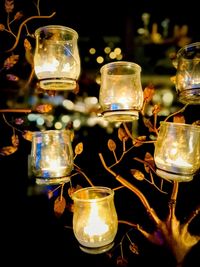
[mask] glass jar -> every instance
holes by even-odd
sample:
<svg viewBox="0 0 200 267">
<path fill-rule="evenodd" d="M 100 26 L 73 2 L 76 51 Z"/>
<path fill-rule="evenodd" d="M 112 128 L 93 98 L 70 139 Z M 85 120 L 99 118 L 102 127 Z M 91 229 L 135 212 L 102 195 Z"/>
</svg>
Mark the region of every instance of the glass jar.
<svg viewBox="0 0 200 267">
<path fill-rule="evenodd" d="M 183 181 L 188 181 L 192 180 L 195 173 L 199 170 L 200 166 L 200 127 L 198 126 L 187 124 L 170 122 L 166 122 L 162 121 L 160 124 L 160 128 L 157 140 L 155 146 L 154 157 L 157 168 L 157 174 L 162 177 L 170 180 Z"/>
<path fill-rule="evenodd" d="M 114 202 L 114 191 L 110 188 L 98 186 L 88 187 L 80 189 L 74 192 L 72 196 L 74 202 L 73 225 L 73 229 L 75 236 L 79 243 L 82 250 L 87 253 L 94 254 L 102 253 L 110 249 L 114 245 L 113 241 L 117 232 L 118 225 L 118 221 L 115 207 Z"/>
<path fill-rule="evenodd" d="M 107 120 L 112 121 L 132 121 L 138 119 L 139 115 L 139 111 L 141 110 L 143 103 L 143 93 L 140 74 L 141 72 L 141 67 L 135 63 L 123 61 L 119 61 L 106 64 L 100 69 L 101 75 L 101 81 L 99 97 L 99 102 L 102 110 L 102 114 Z"/>
<path fill-rule="evenodd" d="M 78 38 L 78 35 L 76 31 L 70 28 L 64 26 L 56 25 L 49 25 L 38 28 L 35 32 L 36 42 L 36 46 L 34 56 L 34 67 L 36 75 L 38 78 L 41 89 L 48 90 L 72 90 L 76 88 L 77 84 L 76 84 L 80 74 L 80 60 L 77 42 Z"/>
<path fill-rule="evenodd" d="M 200 104 L 200 42 L 196 42 L 185 46 L 183 47 L 178 51 L 176 59 L 174 64 L 177 70 L 176 75 L 176 88 L 178 93 L 179 101 L 185 104 Z"/>
<path fill-rule="evenodd" d="M 55 184 L 69 181 L 69 176 L 73 168 L 73 152 L 71 142 L 71 134 L 69 130 L 49 130 L 45 131 L 37 131 L 33 133 L 31 152 L 30 158 L 32 174 L 35 176 L 37 184 Z"/>
</svg>

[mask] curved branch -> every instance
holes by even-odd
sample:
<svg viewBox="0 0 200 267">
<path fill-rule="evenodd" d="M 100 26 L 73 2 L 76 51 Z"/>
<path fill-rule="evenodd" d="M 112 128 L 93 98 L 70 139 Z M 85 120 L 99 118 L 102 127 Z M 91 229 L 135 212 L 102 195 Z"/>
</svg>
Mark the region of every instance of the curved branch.
<svg viewBox="0 0 200 267">
<path fill-rule="evenodd" d="M 200 204 L 191 214 L 188 218 L 186 222 L 184 223 L 187 225 L 189 225 L 194 218 L 199 214 L 200 214 Z"/>
<path fill-rule="evenodd" d="M 5 52 L 9 52 L 13 51 L 16 47 L 19 41 L 22 29 L 25 24 L 29 21 L 35 19 L 42 19 L 40 18 L 44 19 L 42 18 L 46 19 L 51 18 L 57 13 L 55 12 L 54 11 L 51 15 L 47 16 L 39 16 L 41 15 L 32 16 L 23 21 L 20 26 L 16 37 L 16 40 L 13 46 L 8 50 Z"/>
<path fill-rule="evenodd" d="M 116 179 L 117 180 L 123 185 L 130 190 L 135 194 L 136 194 L 151 217 L 155 223 L 157 225 L 161 223 L 161 222 L 154 210 L 150 207 L 150 205 L 148 201 L 141 191 L 129 182 L 122 177 L 123 176 L 118 175 L 112 170 L 108 167 L 107 166 L 105 162 L 101 153 L 99 153 L 99 156 L 102 163 L 105 169 L 113 175 Z"/>
</svg>

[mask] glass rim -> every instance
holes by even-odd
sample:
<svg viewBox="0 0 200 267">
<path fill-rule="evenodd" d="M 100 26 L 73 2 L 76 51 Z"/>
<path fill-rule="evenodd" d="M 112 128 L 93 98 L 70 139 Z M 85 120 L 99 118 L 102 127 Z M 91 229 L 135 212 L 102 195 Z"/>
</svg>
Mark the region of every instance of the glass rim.
<svg viewBox="0 0 200 267">
<path fill-rule="evenodd" d="M 42 30 L 47 29 L 59 29 L 67 31 L 73 34 L 78 38 L 78 32 L 72 28 L 62 25 L 59 25 L 54 24 L 50 25 L 45 25 L 40 27 L 35 30 L 35 35 L 38 35 Z"/>
<path fill-rule="evenodd" d="M 160 124 L 161 126 L 162 124 L 165 125 L 163 124 L 170 125 L 179 126 L 177 125 L 181 126 L 185 126 L 184 127 L 196 129 L 198 131 L 200 131 L 200 126 L 192 124 L 173 122 L 163 121 L 161 121 Z"/>
<path fill-rule="evenodd" d="M 47 134 L 56 133 L 60 133 L 64 132 L 68 134 L 72 131 L 70 130 L 62 129 L 58 130 L 60 129 L 52 129 L 50 130 L 45 130 L 39 131 L 35 131 L 31 132 L 34 134 L 32 135 Z"/>
<path fill-rule="evenodd" d="M 86 187 L 79 189 L 72 194 L 72 199 L 75 201 L 87 203 L 86 202 L 92 203 L 93 202 L 100 202 L 110 198 L 114 196 L 114 190 L 108 187 L 102 186 L 92 186 L 90 187 Z M 108 195 L 105 195 L 98 198 L 91 198 L 93 199 L 87 198 L 89 199 L 78 197 L 78 194 L 83 192 L 85 191 L 96 191 L 108 193 Z"/>
<path fill-rule="evenodd" d="M 104 69 L 111 67 L 112 65 L 115 66 L 115 65 L 120 66 L 120 65 L 123 66 L 131 66 L 135 67 L 140 71 L 142 70 L 141 66 L 138 64 L 134 62 L 128 61 L 113 61 L 115 62 L 111 62 L 104 65 L 100 68 L 100 73 L 102 73 Z"/>
<path fill-rule="evenodd" d="M 200 51 L 200 41 L 196 42 L 194 42 L 186 45 L 179 49 L 177 53 L 177 58 L 182 57 L 180 56 L 184 56 L 184 52 L 190 52 L 188 51 L 187 50 L 193 47 L 197 47 Z M 186 59 L 188 58 L 183 57 Z"/>
</svg>

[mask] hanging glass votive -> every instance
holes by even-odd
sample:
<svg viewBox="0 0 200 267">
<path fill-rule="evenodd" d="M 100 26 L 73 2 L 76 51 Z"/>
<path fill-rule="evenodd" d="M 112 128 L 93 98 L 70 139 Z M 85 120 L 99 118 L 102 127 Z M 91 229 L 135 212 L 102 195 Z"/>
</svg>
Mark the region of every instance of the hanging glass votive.
<svg viewBox="0 0 200 267">
<path fill-rule="evenodd" d="M 73 168 L 73 152 L 71 142 L 71 134 L 69 130 L 48 130 L 46 131 L 37 131 L 33 133 L 31 152 L 30 158 L 30 162 L 32 173 L 35 176 L 37 184 L 56 184 L 70 181 L 69 176 Z"/>
<path fill-rule="evenodd" d="M 103 117 L 110 121 L 117 121 L 119 122 L 124 121 L 131 121 L 135 120 L 139 118 L 139 111 L 141 110 L 143 103 L 143 93 L 140 74 L 141 72 L 141 67 L 135 63 L 123 61 L 119 61 L 106 64 L 100 69 L 101 75 L 101 81 L 99 97 L 99 101 L 101 108 Z"/>
<path fill-rule="evenodd" d="M 192 181 L 193 177 L 200 167 L 200 127 L 195 125 L 186 124 L 180 123 L 166 122 L 162 121 L 160 124 L 160 128 L 157 140 L 155 144 L 155 148 L 154 155 L 155 163 L 158 169 L 156 171 L 159 176 L 167 179 L 181 182 L 182 181 Z"/>
<path fill-rule="evenodd" d="M 39 80 L 40 88 L 46 90 L 73 90 L 76 88 L 78 79 L 80 74 L 80 59 L 77 42 L 78 38 L 78 35 L 76 31 L 70 28 L 64 26 L 56 25 L 49 25 L 38 28 L 35 32 L 36 41 L 36 45 L 34 57 L 34 65 L 35 73 Z"/>
<path fill-rule="evenodd" d="M 78 241 L 80 245 L 81 250 L 87 253 L 94 254 L 104 253 L 113 247 L 114 243 L 114 239 L 116 235 L 118 227 L 118 222 L 117 215 L 114 203 L 114 192 L 111 188 L 97 186 L 79 189 L 73 193 L 72 198 L 74 202 L 73 225 L 73 229 L 75 236 Z"/>
<path fill-rule="evenodd" d="M 180 49 L 177 54 L 176 61 L 175 59 L 174 64 L 177 70 L 176 75 L 176 80 L 175 80 L 179 101 L 185 104 L 200 104 L 200 42 L 196 42 L 185 46 Z"/>
</svg>

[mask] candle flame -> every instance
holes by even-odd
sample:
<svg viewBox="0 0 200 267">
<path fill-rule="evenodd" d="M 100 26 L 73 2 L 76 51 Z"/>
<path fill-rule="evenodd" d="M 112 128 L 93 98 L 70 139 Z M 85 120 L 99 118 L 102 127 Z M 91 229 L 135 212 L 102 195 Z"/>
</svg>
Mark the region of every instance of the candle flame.
<svg viewBox="0 0 200 267">
<path fill-rule="evenodd" d="M 106 225 L 104 221 L 103 221 L 99 215 L 98 209 L 98 205 L 95 203 L 91 203 L 91 209 L 90 214 L 88 219 L 88 223 L 86 227 L 84 228 L 84 232 L 90 236 L 91 237 L 97 235 L 99 236 L 102 235 L 108 231 L 108 225 Z"/>
</svg>

